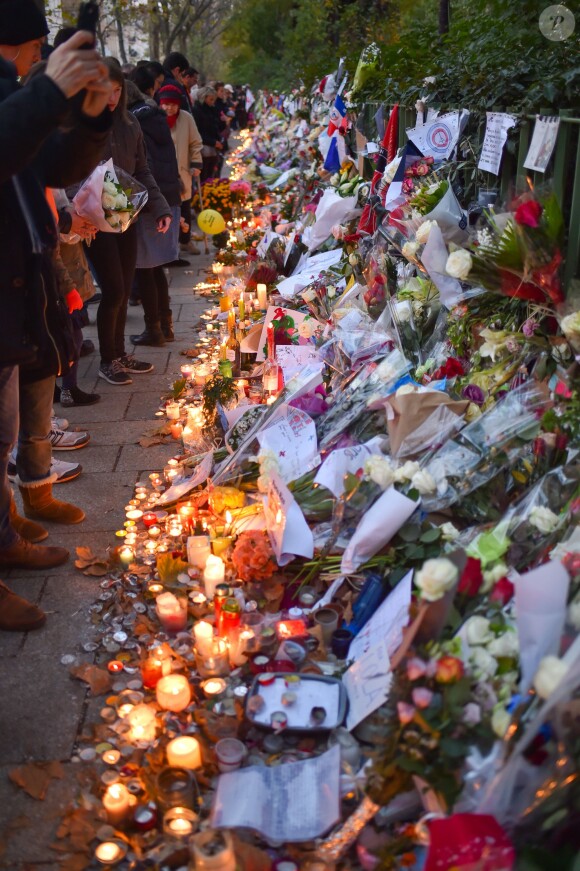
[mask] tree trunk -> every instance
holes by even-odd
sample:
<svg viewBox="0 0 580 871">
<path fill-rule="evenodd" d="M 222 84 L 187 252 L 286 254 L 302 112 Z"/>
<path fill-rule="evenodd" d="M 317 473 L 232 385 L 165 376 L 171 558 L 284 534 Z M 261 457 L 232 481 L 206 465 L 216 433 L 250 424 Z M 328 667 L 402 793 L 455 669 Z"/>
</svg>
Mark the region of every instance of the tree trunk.
<svg viewBox="0 0 580 871">
<path fill-rule="evenodd" d="M 450 8 L 450 0 L 439 0 L 439 34 L 442 35 L 449 33 Z"/>
<path fill-rule="evenodd" d="M 127 64 L 128 62 L 125 46 L 124 34 L 121 13 L 118 3 L 115 3 L 114 9 L 114 13 L 116 28 L 119 49 L 120 59 L 123 64 Z"/>
</svg>

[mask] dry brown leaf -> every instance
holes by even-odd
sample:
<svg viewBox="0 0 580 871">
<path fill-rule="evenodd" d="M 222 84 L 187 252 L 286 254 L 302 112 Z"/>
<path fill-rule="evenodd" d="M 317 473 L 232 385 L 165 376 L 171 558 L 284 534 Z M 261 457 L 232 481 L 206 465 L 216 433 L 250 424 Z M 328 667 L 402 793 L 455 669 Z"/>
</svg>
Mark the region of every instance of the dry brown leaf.
<svg viewBox="0 0 580 871">
<path fill-rule="evenodd" d="M 61 763 L 57 761 L 52 762 L 34 762 L 19 766 L 13 769 L 9 773 L 9 777 L 12 782 L 26 792 L 35 799 L 40 800 L 44 800 L 50 782 L 54 779 L 62 779 L 64 775 Z"/>
<path fill-rule="evenodd" d="M 86 683 L 89 685 L 92 695 L 97 696 L 110 691 L 112 683 L 110 675 L 106 670 L 102 669 L 97 666 L 86 663 L 71 668 L 70 673 L 73 677 Z"/>
<path fill-rule="evenodd" d="M 83 574 L 87 576 L 101 577 L 107 575 L 111 570 L 111 566 L 107 563 L 98 562 L 89 566 L 83 570 Z"/>
<path fill-rule="evenodd" d="M 146 448 L 159 445 L 165 444 L 167 440 L 166 436 L 160 435 L 155 435 L 153 436 L 143 436 L 139 439 L 138 444 L 142 447 Z"/>
</svg>

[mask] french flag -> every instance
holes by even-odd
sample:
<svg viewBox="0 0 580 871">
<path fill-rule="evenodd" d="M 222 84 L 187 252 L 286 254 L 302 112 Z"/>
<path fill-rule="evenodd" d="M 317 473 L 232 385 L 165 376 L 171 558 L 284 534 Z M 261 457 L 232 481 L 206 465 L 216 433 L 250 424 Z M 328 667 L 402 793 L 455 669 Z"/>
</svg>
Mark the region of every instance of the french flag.
<svg viewBox="0 0 580 871">
<path fill-rule="evenodd" d="M 343 136 L 338 133 L 334 133 L 332 137 L 328 151 L 323 165 L 325 170 L 332 173 L 335 173 L 339 171 L 346 156 L 346 149 Z"/>
<path fill-rule="evenodd" d="M 339 94 L 337 94 L 334 105 L 330 110 L 329 117 L 330 118 L 327 132 L 330 137 L 337 130 L 341 129 L 345 130 L 347 126 L 347 110 L 344 102 Z"/>
</svg>

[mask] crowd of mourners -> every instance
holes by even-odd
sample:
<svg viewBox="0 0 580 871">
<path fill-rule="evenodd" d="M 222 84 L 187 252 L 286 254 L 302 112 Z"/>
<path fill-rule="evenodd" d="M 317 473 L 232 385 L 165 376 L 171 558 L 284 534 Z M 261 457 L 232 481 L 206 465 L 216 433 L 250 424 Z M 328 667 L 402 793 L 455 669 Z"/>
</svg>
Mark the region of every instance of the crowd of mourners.
<svg viewBox="0 0 580 871">
<path fill-rule="evenodd" d="M 245 90 L 218 81 L 201 86 L 199 73 L 182 53 L 172 52 L 161 62 L 154 60 L 123 66 L 116 59 L 99 56 L 91 33 L 63 27 L 49 46 L 47 23 L 35 0 L 0 0 L 0 572 L 11 569 L 53 569 L 69 558 L 67 549 L 41 544 L 49 535 L 41 521 L 72 525 L 84 521 L 83 509 L 55 497 L 53 486 L 74 479 L 82 470 L 81 465 L 53 458 L 54 452 L 76 450 L 89 444 L 89 433 L 69 431 L 66 419 L 56 416 L 55 407 L 88 406 L 101 400 L 97 393 L 84 391 L 78 382 L 79 357 L 99 353 L 99 378 L 115 386 L 131 385 L 133 377 L 153 372 L 152 363 L 136 358 L 130 346 L 159 346 L 174 339 L 166 268 L 188 264 L 187 256 L 200 254 L 192 228 L 192 201 L 201 208 L 200 182 L 220 174 L 231 131 L 247 125 Z M 108 159 L 147 188 L 148 204 L 124 233 L 105 233 L 77 214 L 71 203 L 80 186 L 98 164 Z M 46 614 L 0 581 L 0 630 L 25 631 L 42 627 Z M 144 329 L 139 335 L 124 336 L 128 304 L 143 305 Z M 98 349 L 82 336 L 89 305 L 97 305 Z M 18 486 L 23 509 L 18 509 L 12 485 Z"/>
</svg>

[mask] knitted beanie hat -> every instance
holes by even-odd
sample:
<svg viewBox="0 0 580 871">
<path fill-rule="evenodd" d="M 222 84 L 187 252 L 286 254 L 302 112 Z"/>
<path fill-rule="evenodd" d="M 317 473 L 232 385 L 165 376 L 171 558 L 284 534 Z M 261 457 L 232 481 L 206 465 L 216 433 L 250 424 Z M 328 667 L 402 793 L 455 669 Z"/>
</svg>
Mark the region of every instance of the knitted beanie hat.
<svg viewBox="0 0 580 871">
<path fill-rule="evenodd" d="M 160 103 L 165 102 L 170 102 L 182 105 L 182 101 L 183 95 L 179 88 L 175 85 L 172 84 L 162 85 L 157 94 Z"/>
<path fill-rule="evenodd" d="M 0 45 L 18 46 L 33 40 L 39 39 L 47 36 L 49 32 L 44 14 L 34 0 L 0 0 Z"/>
</svg>

